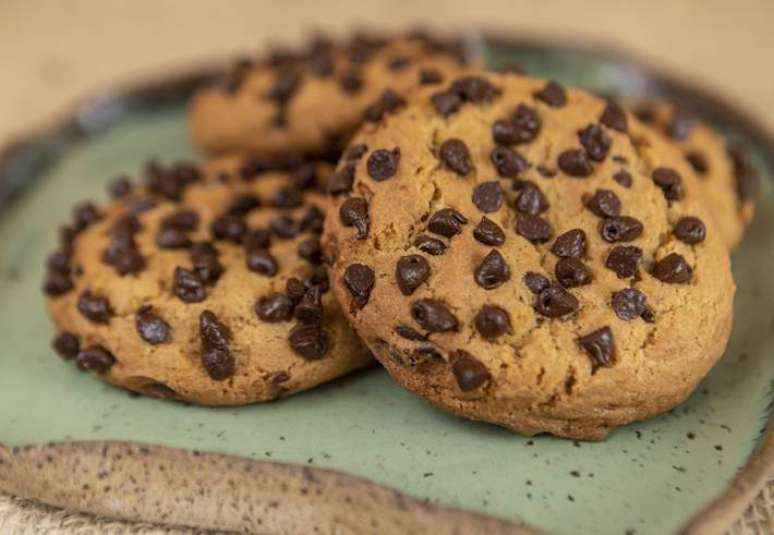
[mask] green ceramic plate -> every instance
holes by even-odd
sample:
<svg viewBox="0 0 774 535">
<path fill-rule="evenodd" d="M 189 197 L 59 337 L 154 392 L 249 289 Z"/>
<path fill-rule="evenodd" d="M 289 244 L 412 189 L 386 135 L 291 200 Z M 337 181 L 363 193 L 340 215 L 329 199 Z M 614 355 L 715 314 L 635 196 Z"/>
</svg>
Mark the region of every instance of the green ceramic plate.
<svg viewBox="0 0 774 535">
<path fill-rule="evenodd" d="M 396 386 L 382 369 L 368 370 L 283 401 L 239 408 L 205 408 L 136 397 L 98 382 L 58 359 L 48 345 L 53 334 L 39 289 L 45 255 L 54 248 L 56 224 L 68 218 L 72 204 L 84 198 L 103 198 L 104 183 L 121 173 L 138 171 L 149 155 L 168 161 L 195 156 L 186 141 L 183 101 L 192 80 L 184 80 L 89 103 L 66 125 L 31 138 L 0 155 L 0 280 L 0 441 L 12 446 L 71 440 L 126 440 L 336 469 L 380 483 L 427 501 L 510 519 L 522 519 L 535 528 L 561 534 L 637 532 L 660 534 L 675 531 L 722 493 L 759 445 L 769 417 L 774 371 L 774 279 L 769 275 L 774 258 L 774 200 L 768 180 L 764 180 L 756 220 L 733 260 L 738 287 L 735 328 L 727 354 L 687 402 L 660 417 L 618 429 L 603 443 L 581 443 L 545 437 L 523 438 L 492 426 L 467 422 L 445 414 Z M 770 175 L 772 148 L 763 134 L 736 113 L 703 94 L 659 78 L 604 52 L 489 40 L 482 48 L 493 65 L 515 60 L 532 72 L 603 91 L 629 95 L 662 94 L 686 103 L 734 137 L 744 139 L 756 149 L 758 162 Z"/>
</svg>

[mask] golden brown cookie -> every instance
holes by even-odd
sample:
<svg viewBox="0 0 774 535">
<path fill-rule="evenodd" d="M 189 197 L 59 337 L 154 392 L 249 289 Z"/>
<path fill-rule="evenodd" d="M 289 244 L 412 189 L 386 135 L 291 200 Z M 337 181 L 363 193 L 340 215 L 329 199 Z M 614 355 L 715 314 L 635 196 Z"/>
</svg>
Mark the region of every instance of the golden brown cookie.
<svg viewBox="0 0 774 535">
<path fill-rule="evenodd" d="M 352 187 L 339 189 L 338 208 L 326 221 L 323 243 L 334 292 L 355 328 L 378 359 L 400 384 L 446 410 L 472 419 L 488 421 L 528 435 L 545 432 L 565 437 L 602 440 L 614 427 L 666 411 L 685 399 L 724 351 L 731 323 L 734 289 L 727 249 L 705 208 L 698 179 L 678 150 L 616 105 L 574 89 L 523 76 L 474 73 L 415 95 L 407 106 L 376 124 L 363 125 L 349 147 L 360 159 L 341 162 L 337 176 L 351 167 Z"/>
<path fill-rule="evenodd" d="M 194 144 L 205 153 L 239 152 L 244 153 L 325 153 L 341 149 L 361 121 L 375 121 L 403 104 L 400 94 L 413 86 L 439 84 L 464 61 L 459 43 L 439 40 L 424 34 L 414 34 L 407 37 L 387 39 L 358 35 L 344 43 L 334 43 L 325 39 L 314 40 L 301 52 L 277 51 L 268 58 L 255 62 L 246 60 L 239 63 L 217 83 L 201 89 L 192 99 L 189 116 L 190 130 Z"/>
<path fill-rule="evenodd" d="M 754 214 L 754 198 L 759 178 L 757 172 L 750 162 L 745 151 L 738 147 L 729 147 L 723 137 L 709 126 L 674 106 L 664 102 L 648 101 L 633 105 L 634 114 L 644 123 L 656 129 L 679 147 L 699 178 L 711 213 L 718 223 L 718 229 L 729 247 L 733 248 L 738 244 Z"/>
<path fill-rule="evenodd" d="M 140 393 L 210 405 L 239 404 L 266 401 L 307 389 L 369 364 L 372 360 L 334 301 L 321 260 L 319 237 L 328 200 L 314 189 L 324 184 L 330 170 L 324 165 L 307 164 L 292 170 L 267 170 L 266 162 L 222 159 L 200 168 L 183 165 L 168 167 L 148 166 L 146 187 L 133 190 L 126 181 L 117 182 L 111 190 L 118 198 L 102 209 L 88 203 L 76 208 L 74 225 L 64 228 L 62 249 L 49 257 L 45 285 L 50 315 L 60 333 L 53 343 L 60 356 L 106 381 Z"/>
</svg>

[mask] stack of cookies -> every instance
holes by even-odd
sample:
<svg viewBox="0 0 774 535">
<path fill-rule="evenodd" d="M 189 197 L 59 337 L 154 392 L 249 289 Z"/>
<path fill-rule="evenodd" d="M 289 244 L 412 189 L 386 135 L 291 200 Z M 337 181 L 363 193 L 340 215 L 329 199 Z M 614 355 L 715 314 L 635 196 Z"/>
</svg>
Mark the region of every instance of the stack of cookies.
<svg viewBox="0 0 774 535">
<path fill-rule="evenodd" d="M 214 405 L 269 401 L 307 389 L 378 361 L 400 385 L 453 414 L 497 424 L 523 434 L 549 433 L 574 439 L 602 440 L 613 428 L 666 411 L 684 400 L 722 355 L 731 329 L 734 289 L 729 256 L 753 214 L 755 172 L 740 150 L 728 150 L 722 136 L 667 104 L 633 103 L 624 106 L 554 82 L 514 73 L 490 73 L 466 58 L 459 43 L 417 33 L 387 39 L 358 35 L 340 43 L 317 37 L 302 51 L 279 51 L 259 60 L 243 60 L 195 94 L 189 108 L 190 133 L 198 150 L 214 159 L 200 165 L 148 163 L 142 182 L 115 181 L 108 206 L 81 203 L 61 235 L 61 248 L 49 257 L 44 289 L 58 334 L 53 346 L 64 359 L 106 381 L 151 396 Z"/>
</svg>

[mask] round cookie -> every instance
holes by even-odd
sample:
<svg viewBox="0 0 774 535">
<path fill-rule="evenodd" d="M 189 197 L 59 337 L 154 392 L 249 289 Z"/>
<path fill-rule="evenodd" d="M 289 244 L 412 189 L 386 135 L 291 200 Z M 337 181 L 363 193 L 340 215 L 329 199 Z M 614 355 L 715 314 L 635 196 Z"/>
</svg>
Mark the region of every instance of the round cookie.
<svg viewBox="0 0 774 535">
<path fill-rule="evenodd" d="M 527 435 L 545 432 L 566 438 L 602 440 L 612 428 L 668 410 L 684 400 L 722 354 L 730 332 L 734 289 L 727 249 L 706 211 L 698 180 L 678 150 L 616 105 L 573 89 L 524 76 L 472 73 L 437 88 L 416 93 L 406 107 L 377 124 L 363 125 L 349 148 L 362 156 L 356 161 L 342 161 L 339 173 L 351 166 L 352 188 L 338 193 L 338 209 L 327 219 L 323 242 L 334 292 L 354 326 L 376 357 L 400 384 L 449 412 L 493 423 Z"/>
<path fill-rule="evenodd" d="M 679 147 L 699 178 L 705 193 L 709 209 L 718 224 L 718 230 L 731 249 L 738 244 L 754 214 L 754 198 L 759 178 L 757 172 L 750 162 L 746 152 L 739 147 L 728 147 L 724 138 L 706 124 L 667 102 L 639 102 L 632 107 L 636 116 L 643 122 L 659 131 Z"/>
<path fill-rule="evenodd" d="M 257 159 L 244 162 L 231 158 L 208 163 L 201 169 L 184 165 L 168 167 L 148 166 L 146 187 L 133 191 L 126 180 L 117 181 L 110 190 L 118 199 L 102 209 L 87 203 L 76 208 L 74 225 L 63 229 L 63 248 L 49 257 L 45 287 L 50 315 L 59 332 L 53 344 L 61 356 L 110 383 L 148 395 L 210 405 L 229 405 L 271 400 L 313 387 L 373 362 L 369 354 L 348 323 L 329 290 L 328 279 L 321 258 L 319 239 L 328 199 L 313 188 L 323 186 L 330 170 L 328 165 L 304 165 L 292 170 L 267 170 L 270 165 Z"/>
<path fill-rule="evenodd" d="M 242 60 L 216 83 L 203 88 L 193 96 L 189 111 L 189 127 L 194 144 L 205 153 L 282 153 L 289 151 L 318 154 L 339 151 L 362 120 L 375 121 L 403 105 L 402 92 L 414 86 L 439 84 L 464 61 L 459 42 L 438 40 L 422 32 L 399 38 L 387 39 L 358 35 L 343 43 L 334 43 L 326 39 L 315 39 L 301 52 L 277 51 L 260 61 Z"/>
</svg>

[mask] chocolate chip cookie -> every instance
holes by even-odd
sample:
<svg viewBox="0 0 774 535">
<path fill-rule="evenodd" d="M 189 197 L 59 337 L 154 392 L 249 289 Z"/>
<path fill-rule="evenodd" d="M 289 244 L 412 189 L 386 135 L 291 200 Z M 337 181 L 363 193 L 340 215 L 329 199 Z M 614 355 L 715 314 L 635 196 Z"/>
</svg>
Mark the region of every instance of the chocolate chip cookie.
<svg viewBox="0 0 774 535">
<path fill-rule="evenodd" d="M 678 150 L 619 106 L 560 84 L 516 75 L 472 72 L 416 93 L 404 107 L 374 124 L 365 124 L 355 136 L 336 173 L 350 178 L 333 191 L 339 203 L 326 222 L 323 245 L 334 292 L 352 323 L 376 357 L 400 384 L 452 413 L 497 424 L 527 435 L 545 432 L 564 437 L 602 440 L 614 427 L 663 412 L 684 400 L 724 351 L 731 323 L 734 288 L 726 245 L 705 208 L 698 177 Z"/>
<path fill-rule="evenodd" d="M 103 208 L 87 202 L 76 208 L 73 223 L 62 229 L 62 248 L 48 258 L 45 286 L 50 314 L 59 332 L 52 346 L 66 360 L 108 382 L 143 394 L 210 405 L 237 404 L 273 400 L 317 385 L 373 362 L 370 356 L 349 325 L 330 292 L 319 240 L 328 201 L 321 193 L 331 169 L 323 164 L 280 165 L 262 160 L 218 159 L 201 167 L 148 165 L 145 184 L 135 188 L 123 178 L 110 187 L 115 200 Z"/>
<path fill-rule="evenodd" d="M 633 104 L 634 113 L 640 120 L 658 130 L 679 147 L 699 178 L 705 193 L 709 209 L 718 222 L 718 230 L 729 246 L 734 248 L 742 238 L 745 228 L 754 216 L 754 197 L 759 181 L 758 173 L 751 163 L 746 151 L 741 147 L 728 145 L 721 135 L 695 117 L 670 104 L 652 101 Z"/>
<path fill-rule="evenodd" d="M 315 39 L 304 49 L 296 52 L 279 50 L 260 60 L 242 60 L 214 84 L 200 90 L 191 101 L 189 118 L 191 137 L 198 148 L 207 153 L 240 152 L 267 154 L 292 151 L 304 153 L 325 153 L 339 151 L 362 120 L 374 122 L 404 105 L 402 93 L 412 86 L 441 84 L 464 60 L 460 43 L 436 38 L 422 32 L 397 38 L 384 38 L 361 34 L 341 43 L 322 38 Z"/>
</svg>

